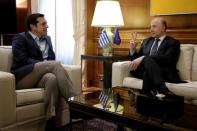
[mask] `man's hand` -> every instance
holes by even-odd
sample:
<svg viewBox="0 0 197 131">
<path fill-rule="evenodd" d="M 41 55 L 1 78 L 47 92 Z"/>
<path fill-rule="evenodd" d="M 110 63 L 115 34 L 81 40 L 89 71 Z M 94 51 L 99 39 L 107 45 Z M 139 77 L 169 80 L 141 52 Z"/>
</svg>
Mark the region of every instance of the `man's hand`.
<svg viewBox="0 0 197 131">
<path fill-rule="evenodd" d="M 144 57 L 145 56 L 142 56 L 132 61 L 131 62 L 129 66 L 129 67 L 131 71 L 136 70 L 138 66 L 139 66 L 142 61 Z"/>
<path fill-rule="evenodd" d="M 136 45 L 137 32 L 132 32 L 132 36 L 131 34 L 132 38 L 130 41 L 130 52 L 135 52 L 137 44 Z"/>
</svg>

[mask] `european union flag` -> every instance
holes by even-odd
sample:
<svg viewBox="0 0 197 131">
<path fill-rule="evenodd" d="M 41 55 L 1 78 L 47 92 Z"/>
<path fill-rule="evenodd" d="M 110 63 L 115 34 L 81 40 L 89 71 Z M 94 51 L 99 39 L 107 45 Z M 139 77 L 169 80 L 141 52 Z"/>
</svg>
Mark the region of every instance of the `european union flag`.
<svg viewBox="0 0 197 131">
<path fill-rule="evenodd" d="M 118 29 L 116 26 L 115 31 L 114 35 L 115 33 L 114 38 L 114 44 L 120 45 L 121 41 L 121 40 Z"/>
<path fill-rule="evenodd" d="M 110 41 L 108 37 L 105 29 L 103 29 L 100 35 L 99 39 L 99 43 L 101 47 L 104 47 L 108 44 L 110 44 Z"/>
</svg>

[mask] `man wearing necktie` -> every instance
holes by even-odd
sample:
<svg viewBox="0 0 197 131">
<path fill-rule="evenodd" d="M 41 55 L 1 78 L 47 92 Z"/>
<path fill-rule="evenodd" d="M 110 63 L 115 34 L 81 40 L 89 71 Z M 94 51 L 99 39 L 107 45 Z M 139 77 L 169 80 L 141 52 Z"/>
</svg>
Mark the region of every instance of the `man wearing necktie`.
<svg viewBox="0 0 197 131">
<path fill-rule="evenodd" d="M 130 45 L 131 62 L 129 66 L 131 75 L 137 78 L 143 79 L 143 86 L 142 91 L 153 97 L 158 93 L 156 92 L 161 93 L 167 95 L 173 95 L 173 93 L 169 91 L 165 84 L 165 82 L 175 83 L 179 83 L 181 82 L 180 78 L 178 74 L 178 70 L 176 69 L 176 65 L 179 57 L 180 51 L 180 42 L 177 40 L 171 37 L 166 35 L 166 31 L 167 27 L 166 21 L 163 18 L 159 17 L 154 17 L 151 22 L 151 27 L 150 31 L 151 33 L 151 37 L 144 39 L 139 50 L 136 50 L 136 47 L 135 38 L 130 41 L 131 47 Z"/>
</svg>

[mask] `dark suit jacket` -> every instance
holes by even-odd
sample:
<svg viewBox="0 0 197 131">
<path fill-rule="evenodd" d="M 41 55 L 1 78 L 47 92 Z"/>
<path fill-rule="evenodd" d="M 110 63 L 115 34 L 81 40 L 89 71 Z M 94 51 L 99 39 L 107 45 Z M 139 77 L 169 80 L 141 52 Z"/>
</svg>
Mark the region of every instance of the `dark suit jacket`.
<svg viewBox="0 0 197 131">
<path fill-rule="evenodd" d="M 26 75 L 32 71 L 35 63 L 43 61 L 42 53 L 37 44 L 30 34 L 28 32 L 24 32 L 22 33 L 16 34 L 14 38 L 13 39 L 12 44 L 13 60 L 13 64 L 11 68 L 11 72 L 15 75 L 16 79 L 18 80 L 22 78 Z M 47 60 L 55 60 L 55 55 L 53 51 L 51 40 L 49 36 L 45 36 L 46 42 L 49 46 L 49 52 Z"/>
<path fill-rule="evenodd" d="M 179 57 L 180 51 L 180 42 L 172 37 L 166 36 L 159 47 L 157 53 L 157 55 L 153 56 L 149 56 L 152 45 L 154 41 L 154 38 L 152 37 L 150 37 L 144 40 L 142 43 L 141 47 L 138 52 L 136 52 L 131 56 L 131 60 L 132 60 L 139 57 L 143 55 L 146 57 L 147 56 L 152 58 L 159 66 L 162 72 L 163 78 L 164 76 L 165 81 L 174 83 L 178 83 L 181 82 L 180 78 L 178 74 L 178 70 L 176 69 L 176 65 Z"/>
</svg>

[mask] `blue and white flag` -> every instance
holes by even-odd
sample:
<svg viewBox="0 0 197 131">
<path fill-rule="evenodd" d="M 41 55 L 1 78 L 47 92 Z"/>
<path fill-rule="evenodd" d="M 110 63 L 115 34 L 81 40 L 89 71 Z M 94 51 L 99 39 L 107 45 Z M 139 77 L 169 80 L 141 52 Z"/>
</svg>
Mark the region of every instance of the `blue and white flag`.
<svg viewBox="0 0 197 131">
<path fill-rule="evenodd" d="M 114 38 L 114 44 L 120 45 L 121 41 L 121 40 L 118 29 L 116 26 L 115 31 L 114 35 L 115 33 Z"/>
<path fill-rule="evenodd" d="M 105 29 L 103 29 L 100 35 L 99 39 L 99 43 L 101 47 L 105 47 L 106 45 L 111 43 L 108 37 Z"/>
</svg>

